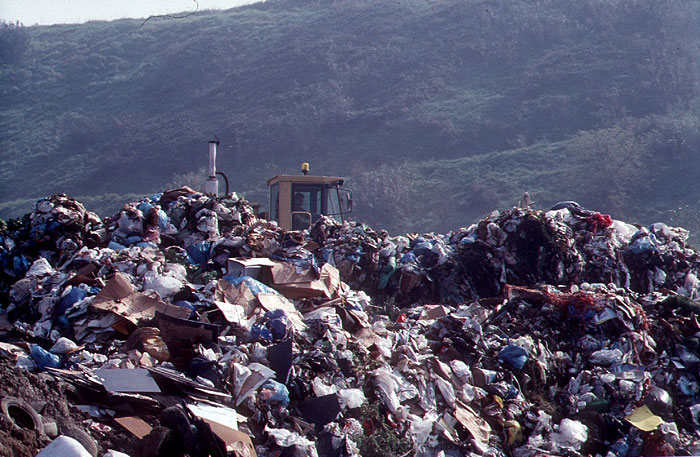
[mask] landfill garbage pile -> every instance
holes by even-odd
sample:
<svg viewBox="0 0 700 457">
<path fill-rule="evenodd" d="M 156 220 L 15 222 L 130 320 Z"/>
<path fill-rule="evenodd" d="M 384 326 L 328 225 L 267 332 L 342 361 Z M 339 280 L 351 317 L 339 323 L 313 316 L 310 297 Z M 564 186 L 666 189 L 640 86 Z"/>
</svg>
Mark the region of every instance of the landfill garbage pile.
<svg viewBox="0 0 700 457">
<path fill-rule="evenodd" d="M 547 212 L 523 208 L 511 208 L 454 233 L 393 236 L 356 223 L 338 223 L 323 217 L 307 233 L 286 231 L 258 218 L 246 201 L 234 195 L 219 200 L 182 187 L 132 203 L 104 221 L 65 194 L 38 201 L 30 215 L 1 226 L 0 401 L 0 455 L 121 456 L 476 456 L 595 455 L 619 457 L 699 454 L 700 445 L 700 344 L 698 252 L 686 244 L 688 231 L 659 224 L 640 228 L 564 201 Z"/>
<path fill-rule="evenodd" d="M 695 299 L 700 295 L 700 284 L 697 275 L 700 258 L 697 251 L 686 245 L 688 234 L 687 230 L 658 223 L 646 228 L 612 220 L 609 216 L 583 209 L 573 202 L 563 202 L 547 213 L 518 207 L 501 213 L 497 212 L 469 227 L 444 235 L 429 234 L 393 237 L 356 223 L 339 224 L 329 219 L 322 220 L 313 227 L 310 237 L 322 246 L 322 259 L 331 259 L 338 267 L 344 280 L 353 287 L 373 292 L 373 296 L 393 297 L 402 307 L 418 303 L 442 302 L 461 303 L 468 300 L 502 295 L 507 285 L 565 284 L 596 283 L 611 284 L 640 293 L 647 293 L 661 289 L 667 289 Z"/>
</svg>

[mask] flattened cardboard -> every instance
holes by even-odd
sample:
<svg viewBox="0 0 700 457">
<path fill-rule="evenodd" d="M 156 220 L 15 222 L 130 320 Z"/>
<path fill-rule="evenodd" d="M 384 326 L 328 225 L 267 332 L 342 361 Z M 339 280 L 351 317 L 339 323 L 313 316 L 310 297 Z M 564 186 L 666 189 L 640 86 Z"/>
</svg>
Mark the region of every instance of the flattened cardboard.
<svg viewBox="0 0 700 457">
<path fill-rule="evenodd" d="M 245 283 L 240 284 L 240 287 L 237 287 L 225 280 L 219 280 L 217 284 L 217 288 L 214 295 L 214 300 L 243 307 L 246 317 L 254 313 L 256 308 L 258 307 L 258 302 L 254 294 Z"/>
<path fill-rule="evenodd" d="M 223 406 L 217 406 L 206 403 L 196 403 L 194 404 L 188 404 L 187 407 L 196 417 L 206 420 L 210 424 L 214 422 L 225 426 L 232 429 L 237 430 L 238 428 L 237 418 L 238 414 L 236 410 Z"/>
<path fill-rule="evenodd" d="M 308 328 L 307 327 L 300 312 L 295 308 L 294 304 L 285 298 L 279 295 L 271 293 L 261 293 L 258 294 L 257 299 L 265 311 L 270 311 L 278 309 L 282 309 L 298 331 Z"/>
<path fill-rule="evenodd" d="M 234 430 L 215 422 L 211 423 L 205 419 L 204 419 L 210 426 L 213 432 L 225 442 L 227 450 L 234 451 L 234 455 L 243 455 L 253 457 L 257 457 L 254 446 L 250 437 L 246 434 L 237 430 Z"/>
<path fill-rule="evenodd" d="M 292 299 L 320 297 L 332 298 L 341 285 L 339 270 L 329 264 L 325 264 L 321 269 L 320 274 L 311 268 L 303 268 L 291 263 L 274 261 L 268 258 L 259 258 L 247 259 L 231 258 L 228 262 L 229 273 L 237 276 L 246 275 L 259 279 L 263 278 L 265 282 L 269 282 L 271 286 L 288 298 Z M 238 300 L 235 286 L 221 284 L 221 280 L 219 286 L 221 294 L 215 295 L 215 300 L 226 301 L 230 303 L 242 304 Z"/>
<path fill-rule="evenodd" d="M 447 316 L 449 313 L 449 309 L 441 305 L 426 305 L 423 310 L 421 314 L 420 319 L 424 320 L 428 320 L 437 319 L 441 317 Z"/>
<path fill-rule="evenodd" d="M 77 270 L 64 284 L 64 286 L 72 285 L 76 286 L 80 284 L 86 284 L 90 286 L 95 286 L 100 283 L 100 279 L 96 279 L 96 273 L 99 268 L 96 264 L 88 263 Z"/>
<path fill-rule="evenodd" d="M 242 306 L 224 302 L 220 301 L 214 301 L 214 303 L 221 312 L 223 316 L 226 321 L 232 323 L 242 326 L 244 326 L 246 319 L 245 309 Z"/>
<path fill-rule="evenodd" d="M 234 304 L 241 306 L 244 308 L 246 316 L 254 314 L 259 305 L 259 302 L 255 294 L 250 289 L 247 284 L 243 283 L 238 290 L 238 295 L 233 303 Z"/>
<path fill-rule="evenodd" d="M 93 302 L 116 301 L 123 299 L 137 292 L 136 291 L 131 284 L 128 278 L 121 273 L 116 273 L 115 275 L 96 296 Z"/>
<path fill-rule="evenodd" d="M 114 418 L 114 420 L 131 433 L 135 436 L 140 439 L 147 435 L 151 432 L 152 428 L 148 423 L 137 417 L 130 417 L 122 417 Z"/>
<path fill-rule="evenodd" d="M 300 273 L 295 265 L 287 264 L 278 264 L 272 270 L 273 287 L 287 297 L 292 299 L 322 297 L 331 299 L 341 285 L 339 270 L 329 264 L 325 264 L 321 269 L 320 276 L 317 278 L 313 268 Z"/>
<path fill-rule="evenodd" d="M 466 428 L 475 439 L 483 444 L 488 444 L 491 428 L 487 422 L 476 414 L 472 408 L 457 401 L 456 409 L 453 416 L 458 420 L 460 424 Z"/>
<path fill-rule="evenodd" d="M 78 286 L 81 284 L 86 284 L 89 286 L 95 286 L 99 284 L 99 280 L 92 276 L 88 276 L 79 274 L 74 274 L 65 282 L 64 286 Z"/>
<path fill-rule="evenodd" d="M 279 262 L 271 269 L 272 283 L 272 287 L 285 296 L 291 299 L 310 298 L 327 296 L 328 292 L 326 286 L 313 269 L 309 268 L 305 270 L 290 263 Z"/>
<path fill-rule="evenodd" d="M 160 393 L 161 391 L 157 383 L 146 369 L 98 369 L 94 373 L 101 378 L 106 389 L 111 392 L 128 392 L 151 393 Z"/>
<path fill-rule="evenodd" d="M 314 298 L 326 296 L 326 290 L 324 285 L 319 281 L 313 281 L 315 282 L 292 284 L 279 285 L 275 284 L 272 287 L 286 297 L 290 299 Z"/>
<path fill-rule="evenodd" d="M 161 335 L 166 341 L 175 339 L 180 340 L 189 340 L 194 343 L 207 343 L 216 342 L 218 338 L 219 329 L 218 325 L 178 318 L 164 313 L 157 312 L 156 315 Z M 186 310 L 188 315 L 191 310 Z"/>
<path fill-rule="evenodd" d="M 238 294 L 237 288 L 232 284 L 225 280 L 221 279 L 216 282 L 218 283 L 214 292 L 214 300 L 223 302 L 228 303 L 233 303 L 236 295 Z"/>
<path fill-rule="evenodd" d="M 171 305 L 141 293 L 136 292 L 126 276 L 118 272 L 98 294 L 91 304 L 93 309 L 110 312 L 119 316 L 132 324 L 137 326 L 141 323 L 153 318 L 157 312 L 180 318 L 188 318 L 190 310 L 179 306 Z M 113 327 L 117 330 L 125 331 L 117 325 Z"/>
<path fill-rule="evenodd" d="M 332 298 L 340 287 L 341 286 L 340 273 L 338 269 L 327 263 L 321 268 L 321 280 L 325 285 L 328 292 L 327 298 Z"/>
<path fill-rule="evenodd" d="M 198 382 L 185 376 L 182 372 L 176 370 L 165 368 L 161 366 L 146 369 L 162 381 L 163 380 L 168 381 L 189 393 L 195 392 L 199 394 L 204 394 L 217 397 L 228 400 L 232 397 L 226 392 Z"/>
<path fill-rule="evenodd" d="M 205 421 L 211 427 L 212 431 L 224 441 L 228 450 L 240 451 L 238 455 L 248 455 L 253 457 L 257 456 L 250 436 L 238 430 L 238 425 L 237 421 L 238 413 L 233 409 L 221 406 L 216 406 L 203 403 L 199 403 L 195 405 L 188 405 L 187 408 L 197 417 Z"/>
<path fill-rule="evenodd" d="M 234 385 L 240 382 L 240 387 L 234 392 L 234 396 L 236 399 L 236 406 L 237 406 L 254 391 L 265 383 L 269 379 L 275 376 L 275 372 L 269 368 L 259 363 L 252 363 L 246 367 L 249 372 L 242 380 L 235 380 Z M 234 376 L 237 376 L 236 370 L 234 370 Z"/>
<path fill-rule="evenodd" d="M 175 317 L 184 318 L 189 317 L 191 311 L 186 308 L 168 304 L 160 300 L 154 299 L 144 294 L 136 293 L 119 301 L 103 302 L 97 305 L 96 307 L 103 310 L 110 311 L 122 317 L 135 325 L 153 318 L 157 312 Z"/>
<path fill-rule="evenodd" d="M 295 284 L 311 282 L 317 280 L 319 277 L 312 268 L 303 269 L 291 263 L 283 262 L 274 262 L 271 268 L 272 280 L 275 285 Z"/>
<path fill-rule="evenodd" d="M 363 327 L 354 335 L 355 339 L 366 348 L 370 348 L 372 346 L 381 339 L 374 331 L 368 328 Z"/>
<path fill-rule="evenodd" d="M 631 414 L 625 418 L 630 424 L 639 429 L 646 432 L 650 432 L 656 430 L 664 421 L 658 416 L 654 415 L 647 405 L 635 409 L 632 414 Z"/>
<path fill-rule="evenodd" d="M 157 312 L 156 317 L 161 336 L 166 343 L 171 356 L 170 361 L 181 371 L 186 371 L 191 361 L 195 356 L 195 352 L 194 345 L 200 343 L 213 343 L 217 341 L 219 332 L 219 328 L 217 325 L 185 319 L 181 319 Z"/>
</svg>

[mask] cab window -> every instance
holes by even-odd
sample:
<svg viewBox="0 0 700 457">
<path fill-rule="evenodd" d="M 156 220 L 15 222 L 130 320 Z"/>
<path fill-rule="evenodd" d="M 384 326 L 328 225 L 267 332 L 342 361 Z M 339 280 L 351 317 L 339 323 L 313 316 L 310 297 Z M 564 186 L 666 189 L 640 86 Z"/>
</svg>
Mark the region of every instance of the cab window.
<svg viewBox="0 0 700 457">
<path fill-rule="evenodd" d="M 297 230 L 308 229 L 312 223 L 319 219 L 324 210 L 323 199 L 323 189 L 321 185 L 298 184 L 292 184 L 292 229 Z"/>
<path fill-rule="evenodd" d="M 318 185 L 298 184 L 292 185 L 292 211 L 306 211 L 316 215 L 319 215 L 323 213 L 323 209 L 322 186 Z"/>
<path fill-rule="evenodd" d="M 270 189 L 270 218 L 275 221 L 279 221 L 279 184 L 273 184 Z"/>
</svg>

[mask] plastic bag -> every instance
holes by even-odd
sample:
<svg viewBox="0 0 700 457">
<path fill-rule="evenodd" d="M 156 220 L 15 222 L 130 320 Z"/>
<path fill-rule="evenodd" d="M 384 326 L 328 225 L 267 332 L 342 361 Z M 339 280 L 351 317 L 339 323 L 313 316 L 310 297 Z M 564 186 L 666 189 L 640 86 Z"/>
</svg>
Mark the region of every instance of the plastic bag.
<svg viewBox="0 0 700 457">
<path fill-rule="evenodd" d="M 46 367 L 55 368 L 61 368 L 61 360 L 59 356 L 51 353 L 45 350 L 40 346 L 36 344 L 31 344 L 31 355 L 38 368 L 44 371 Z"/>
<path fill-rule="evenodd" d="M 564 418 L 560 423 L 558 430 L 558 432 L 552 434 L 553 439 L 559 446 L 576 450 L 580 449 L 581 445 L 588 439 L 588 428 L 583 423 L 566 418 Z"/>
<path fill-rule="evenodd" d="M 508 365 L 519 370 L 523 368 L 528 359 L 528 355 L 527 350 L 519 346 L 511 344 L 505 347 L 499 354 L 499 359 L 504 362 Z"/>
<path fill-rule="evenodd" d="M 267 380 L 260 389 L 259 398 L 264 401 L 271 403 L 278 403 L 285 408 L 289 403 L 289 391 L 285 385 L 273 380 Z"/>
</svg>

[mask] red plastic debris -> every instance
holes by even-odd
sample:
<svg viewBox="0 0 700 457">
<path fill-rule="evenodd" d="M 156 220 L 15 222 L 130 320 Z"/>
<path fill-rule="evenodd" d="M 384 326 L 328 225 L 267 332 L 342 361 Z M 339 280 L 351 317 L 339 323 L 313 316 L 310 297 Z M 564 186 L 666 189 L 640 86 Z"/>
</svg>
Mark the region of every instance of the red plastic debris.
<svg viewBox="0 0 700 457">
<path fill-rule="evenodd" d="M 596 213 L 587 218 L 587 221 L 590 226 L 592 232 L 597 232 L 601 230 L 611 226 L 613 221 L 609 215 L 596 212 Z"/>
</svg>

